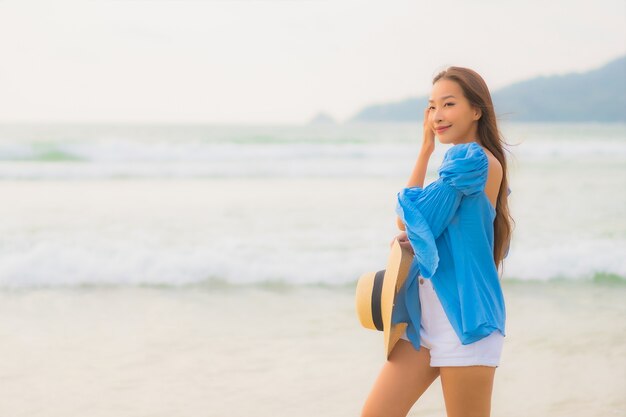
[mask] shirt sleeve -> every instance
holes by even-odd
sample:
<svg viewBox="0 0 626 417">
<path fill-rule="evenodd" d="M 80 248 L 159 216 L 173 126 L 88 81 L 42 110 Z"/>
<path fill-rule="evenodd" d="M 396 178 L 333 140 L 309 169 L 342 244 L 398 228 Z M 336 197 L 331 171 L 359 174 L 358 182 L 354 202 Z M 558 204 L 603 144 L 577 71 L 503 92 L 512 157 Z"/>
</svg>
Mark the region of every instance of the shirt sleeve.
<svg viewBox="0 0 626 417">
<path fill-rule="evenodd" d="M 483 149 L 475 142 L 455 145 L 448 150 L 439 169 L 439 178 L 425 187 L 408 187 L 401 190 L 397 195 L 396 212 L 405 225 L 408 238 L 413 248 L 421 275 L 426 278 L 432 277 L 437 269 L 439 258 L 435 241 L 444 231 L 452 219 L 464 196 L 473 196 L 483 191 L 486 183 L 488 170 L 488 159 Z"/>
</svg>

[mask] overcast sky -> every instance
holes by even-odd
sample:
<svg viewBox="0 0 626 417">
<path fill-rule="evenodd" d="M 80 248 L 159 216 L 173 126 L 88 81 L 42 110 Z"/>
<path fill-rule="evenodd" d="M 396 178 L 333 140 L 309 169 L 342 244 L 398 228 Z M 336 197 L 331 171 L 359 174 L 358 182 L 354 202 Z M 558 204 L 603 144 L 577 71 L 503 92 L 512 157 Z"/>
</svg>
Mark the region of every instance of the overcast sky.
<svg viewBox="0 0 626 417">
<path fill-rule="evenodd" d="M 626 52 L 626 1 L 599 0 L 594 2 L 530 0 L 518 1 L 457 0 L 433 1 L 300 0 L 94 1 L 13 2 L 0 0 L 0 122 L 30 121 L 103 122 L 303 123 L 322 110 L 343 122 L 366 104 L 399 100 L 429 93 L 432 76 L 448 65 L 468 66 L 481 74 L 492 90 L 534 76 L 559 74 L 596 68 Z"/>
</svg>

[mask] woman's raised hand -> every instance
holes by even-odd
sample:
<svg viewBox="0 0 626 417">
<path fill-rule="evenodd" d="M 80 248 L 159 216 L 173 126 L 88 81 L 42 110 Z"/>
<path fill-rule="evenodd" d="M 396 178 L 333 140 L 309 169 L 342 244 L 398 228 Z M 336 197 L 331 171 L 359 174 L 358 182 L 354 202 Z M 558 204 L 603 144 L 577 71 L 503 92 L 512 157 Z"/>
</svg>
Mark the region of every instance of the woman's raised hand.
<svg viewBox="0 0 626 417">
<path fill-rule="evenodd" d="M 435 132 L 429 117 L 430 113 L 429 106 L 424 110 L 423 133 L 423 141 L 421 151 L 430 153 L 434 152 L 435 146 Z"/>
</svg>

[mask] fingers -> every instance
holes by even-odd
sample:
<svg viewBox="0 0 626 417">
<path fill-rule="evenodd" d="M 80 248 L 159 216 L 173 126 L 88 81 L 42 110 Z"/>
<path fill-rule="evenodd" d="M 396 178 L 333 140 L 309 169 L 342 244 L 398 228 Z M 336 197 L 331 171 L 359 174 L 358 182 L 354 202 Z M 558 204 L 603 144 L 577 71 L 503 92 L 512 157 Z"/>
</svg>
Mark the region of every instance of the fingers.
<svg viewBox="0 0 626 417">
<path fill-rule="evenodd" d="M 406 244 L 410 244 L 408 240 L 408 236 L 406 232 L 402 232 L 393 238 L 390 243 L 390 246 L 393 246 L 393 242 L 396 240 L 398 240 L 401 245 Z"/>
<path fill-rule="evenodd" d="M 410 243 L 407 241 L 408 242 L 404 242 L 400 243 L 401 247 L 402 247 L 409 250 L 412 253 L 414 253 L 414 251 Z"/>
</svg>

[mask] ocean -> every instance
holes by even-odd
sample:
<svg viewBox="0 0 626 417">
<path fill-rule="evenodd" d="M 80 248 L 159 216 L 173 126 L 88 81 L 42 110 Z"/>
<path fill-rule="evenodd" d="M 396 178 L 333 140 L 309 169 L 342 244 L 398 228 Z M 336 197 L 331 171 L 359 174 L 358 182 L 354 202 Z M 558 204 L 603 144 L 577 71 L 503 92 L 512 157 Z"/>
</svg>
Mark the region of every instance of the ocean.
<svg viewBox="0 0 626 417">
<path fill-rule="evenodd" d="M 390 240 L 396 235 L 395 194 L 406 184 L 419 149 L 422 126 L 408 123 L 254 126 L 146 125 L 0 125 L 0 347 L 0 415 L 15 416 L 340 416 L 357 415 L 383 362 L 382 335 L 360 327 L 354 308 L 354 289 L 360 274 L 385 268 Z M 496 373 L 492 412 L 493 416 L 626 416 L 626 167 L 626 124 L 550 124 L 504 123 L 499 126 L 508 145 L 510 208 L 515 224 L 510 251 L 504 265 L 503 285 L 507 307 L 507 335 L 501 364 Z M 409 416 L 441 416 L 445 410 L 438 379 L 415 405 Z M 433 181 L 448 145 L 436 144 L 425 183 Z"/>
</svg>

